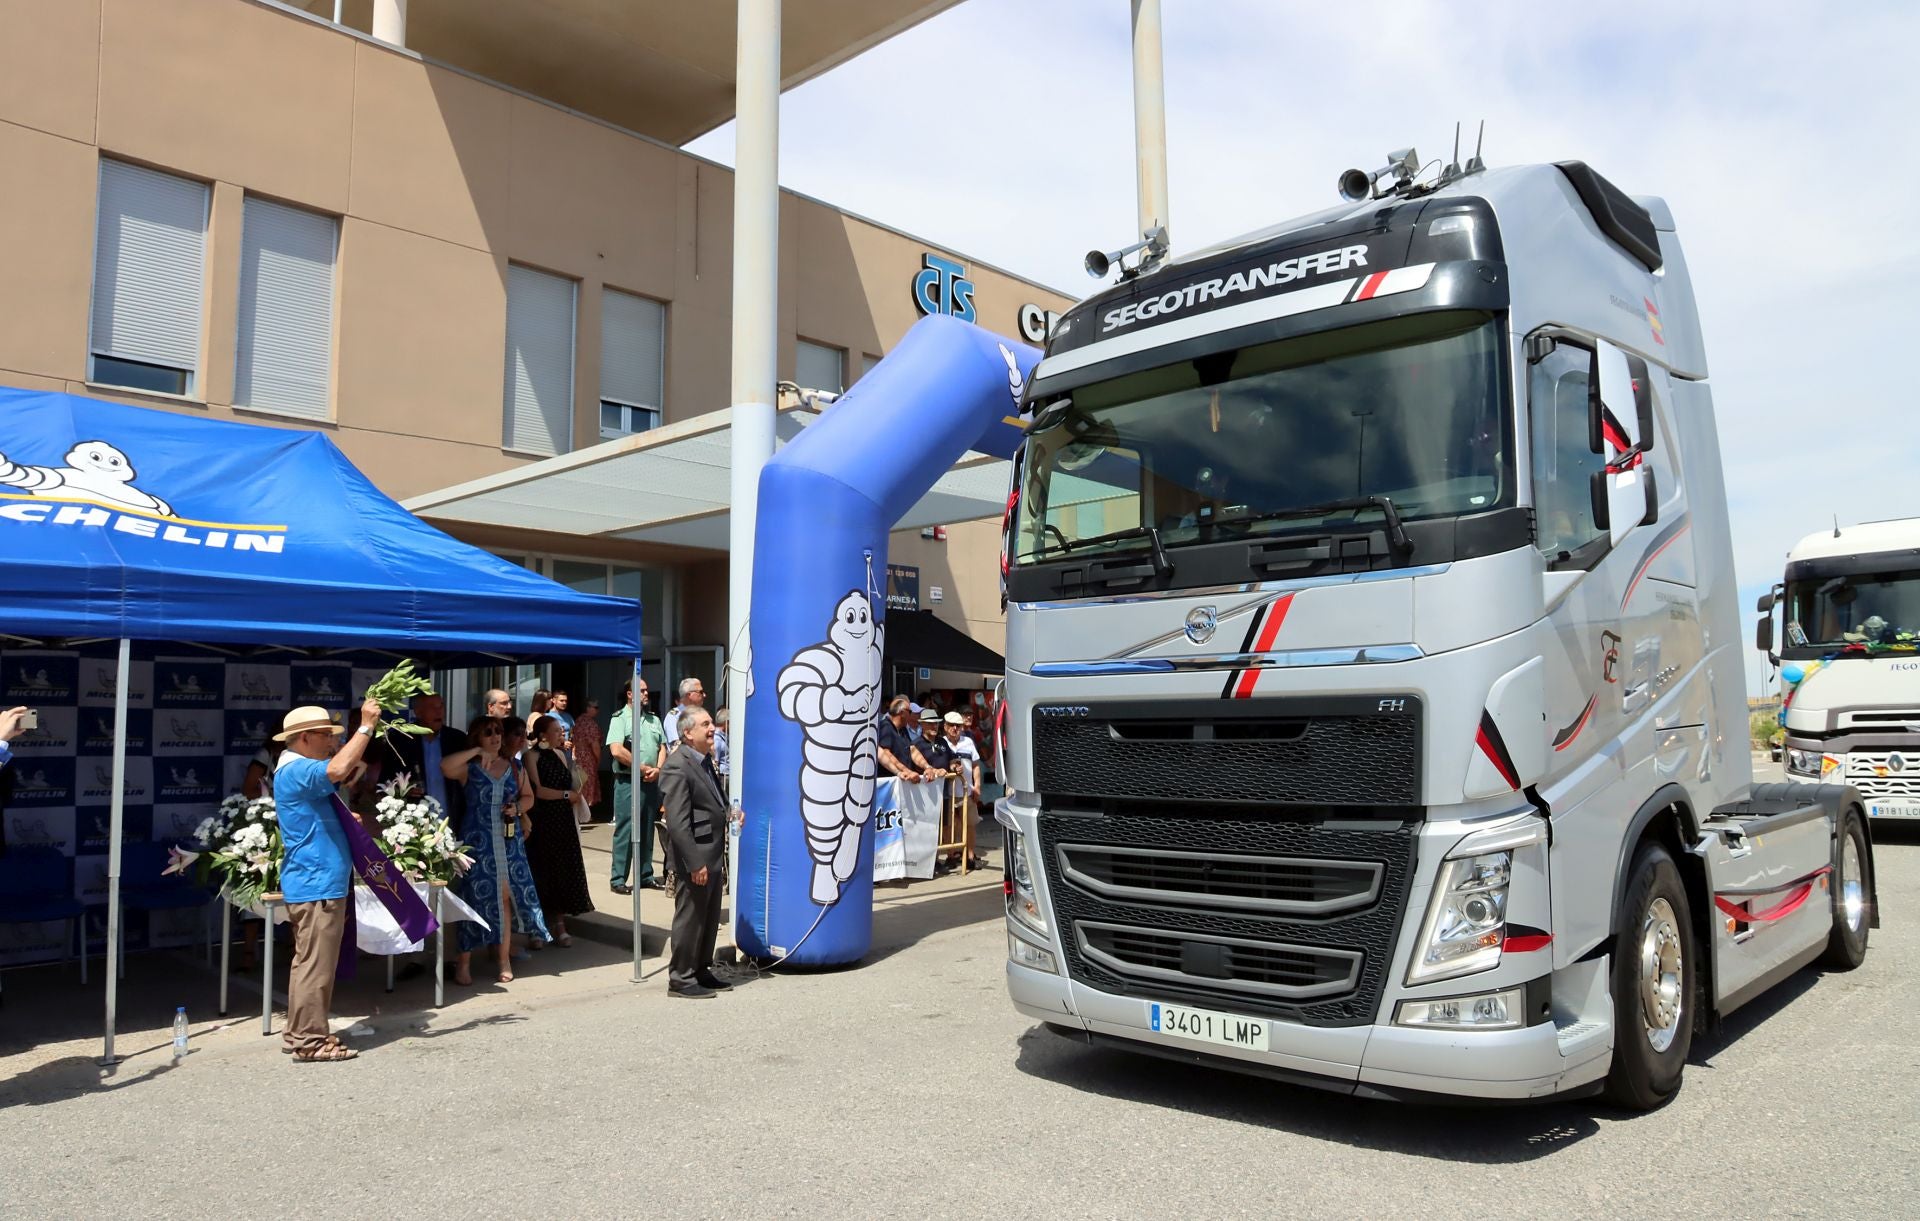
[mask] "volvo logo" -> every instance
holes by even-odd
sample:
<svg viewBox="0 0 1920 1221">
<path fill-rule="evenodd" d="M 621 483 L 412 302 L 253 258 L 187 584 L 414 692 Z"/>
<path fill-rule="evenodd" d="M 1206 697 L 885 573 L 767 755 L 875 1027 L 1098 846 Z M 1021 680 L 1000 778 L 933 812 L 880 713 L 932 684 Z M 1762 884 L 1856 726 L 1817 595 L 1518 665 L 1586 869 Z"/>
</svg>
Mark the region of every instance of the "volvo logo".
<svg viewBox="0 0 1920 1221">
<path fill-rule="evenodd" d="M 1205 644 L 1213 638 L 1218 626 L 1218 617 L 1217 608 L 1213 606 L 1199 606 L 1189 611 L 1185 619 L 1184 632 L 1189 641 L 1197 645 Z"/>
<path fill-rule="evenodd" d="M 1037 706 L 1034 711 L 1036 716 L 1059 718 L 1085 718 L 1090 716 L 1090 706 Z"/>
</svg>

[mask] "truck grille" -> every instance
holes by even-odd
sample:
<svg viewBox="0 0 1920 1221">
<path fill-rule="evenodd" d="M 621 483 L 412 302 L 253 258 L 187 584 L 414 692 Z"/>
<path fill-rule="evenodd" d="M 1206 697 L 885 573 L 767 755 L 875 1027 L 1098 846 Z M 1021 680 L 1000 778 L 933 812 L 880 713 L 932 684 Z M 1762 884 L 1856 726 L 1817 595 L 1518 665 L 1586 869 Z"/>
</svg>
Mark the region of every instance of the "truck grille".
<svg viewBox="0 0 1920 1221">
<path fill-rule="evenodd" d="M 1206 1004 L 1318 1026 L 1360 1025 L 1374 1020 L 1406 902 L 1415 846 L 1413 823 L 1380 820 L 1345 824 L 1282 820 L 1248 814 L 1204 817 L 1166 814 L 1082 813 L 1045 809 L 1038 820 L 1039 844 L 1070 976 L 1102 991 L 1148 999 Z"/>
<path fill-rule="evenodd" d="M 1846 781 L 1864 797 L 1870 799 L 1901 799 L 1920 802 L 1920 752 L 1856 752 L 1848 753 L 1845 771 Z M 1897 755 L 1901 766 L 1896 769 L 1892 761 Z"/>
<path fill-rule="evenodd" d="M 1120 974 L 1153 983 L 1165 981 L 1184 988 L 1197 979 L 1217 980 L 1220 990 L 1257 996 L 1301 1000 L 1345 993 L 1353 989 L 1363 957 L 1362 953 L 1194 934 L 1181 934 L 1081 920 L 1074 927 L 1082 956 Z"/>
<path fill-rule="evenodd" d="M 1062 874 L 1071 882 L 1108 900 L 1171 903 L 1278 915 L 1321 916 L 1369 904 L 1378 897 L 1383 867 L 1379 863 L 1285 858 L 1122 847 L 1062 844 L 1058 849 Z"/>
<path fill-rule="evenodd" d="M 1421 710 L 1418 698 L 1368 696 L 1158 702 L 1135 705 L 1036 707 L 1032 723 L 1036 789 L 1048 797 L 1312 806 L 1411 806 L 1420 800 Z"/>
</svg>

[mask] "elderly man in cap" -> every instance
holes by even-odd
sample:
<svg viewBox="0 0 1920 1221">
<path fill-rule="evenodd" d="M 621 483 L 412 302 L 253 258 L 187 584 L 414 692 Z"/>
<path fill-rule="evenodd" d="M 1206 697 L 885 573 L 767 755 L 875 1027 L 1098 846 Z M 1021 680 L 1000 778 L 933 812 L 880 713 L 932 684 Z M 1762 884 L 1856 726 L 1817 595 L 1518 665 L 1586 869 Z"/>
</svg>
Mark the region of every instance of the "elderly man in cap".
<svg viewBox="0 0 1920 1221">
<path fill-rule="evenodd" d="M 286 744 L 277 764 L 273 787 L 283 844 L 281 886 L 294 932 L 295 950 L 289 973 L 285 1046 L 300 1062 L 349 1060 L 357 1056 L 329 1032 L 329 1012 L 350 895 L 352 868 L 348 840 L 333 807 L 334 787 L 349 778 L 361 760 L 381 714 L 380 704 L 370 698 L 361 706 L 359 728 L 343 745 L 338 740 L 346 732 L 324 708 L 309 706 L 290 711 L 276 740 Z"/>
</svg>

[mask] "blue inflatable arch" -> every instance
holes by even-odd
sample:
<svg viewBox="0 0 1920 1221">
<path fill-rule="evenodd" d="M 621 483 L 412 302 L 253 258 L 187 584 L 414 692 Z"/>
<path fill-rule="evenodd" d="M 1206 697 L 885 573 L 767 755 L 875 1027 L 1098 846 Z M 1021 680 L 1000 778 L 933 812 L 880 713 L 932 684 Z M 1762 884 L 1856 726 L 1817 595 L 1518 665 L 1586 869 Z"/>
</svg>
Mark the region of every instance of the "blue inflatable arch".
<svg viewBox="0 0 1920 1221">
<path fill-rule="evenodd" d="M 752 761 L 741 803 L 746 813 L 740 852 L 738 943 L 747 954 L 811 965 L 845 964 L 863 957 L 871 943 L 873 839 L 869 827 L 876 772 L 876 729 L 888 693 L 881 690 L 887 541 L 890 528 L 969 448 L 1011 454 L 1021 386 L 1041 353 L 951 317 L 929 316 L 915 325 L 891 354 L 775 456 L 762 471 L 755 536 L 750 634 L 752 657 L 748 714 Z"/>
</svg>

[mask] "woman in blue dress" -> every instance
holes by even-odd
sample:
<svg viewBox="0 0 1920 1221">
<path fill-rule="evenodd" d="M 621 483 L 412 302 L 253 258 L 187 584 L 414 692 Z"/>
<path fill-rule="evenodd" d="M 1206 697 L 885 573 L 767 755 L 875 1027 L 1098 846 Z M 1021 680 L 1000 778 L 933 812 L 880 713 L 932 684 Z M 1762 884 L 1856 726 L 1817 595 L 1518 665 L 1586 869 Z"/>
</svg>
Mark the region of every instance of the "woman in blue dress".
<svg viewBox="0 0 1920 1221">
<path fill-rule="evenodd" d="M 441 765 L 446 778 L 465 782 L 467 799 L 466 848 L 474 863 L 455 887 L 461 898 L 481 916 L 488 928 L 471 921 L 460 921 L 455 983 L 471 985 L 471 956 L 474 949 L 494 945 L 500 983 L 512 982 L 510 919 L 514 930 L 543 942 L 550 940 L 525 852 L 526 812 L 532 795 L 523 793 L 514 760 L 502 752 L 503 726 L 499 717 L 475 718 L 469 731 L 473 748 L 446 755 Z"/>
</svg>

